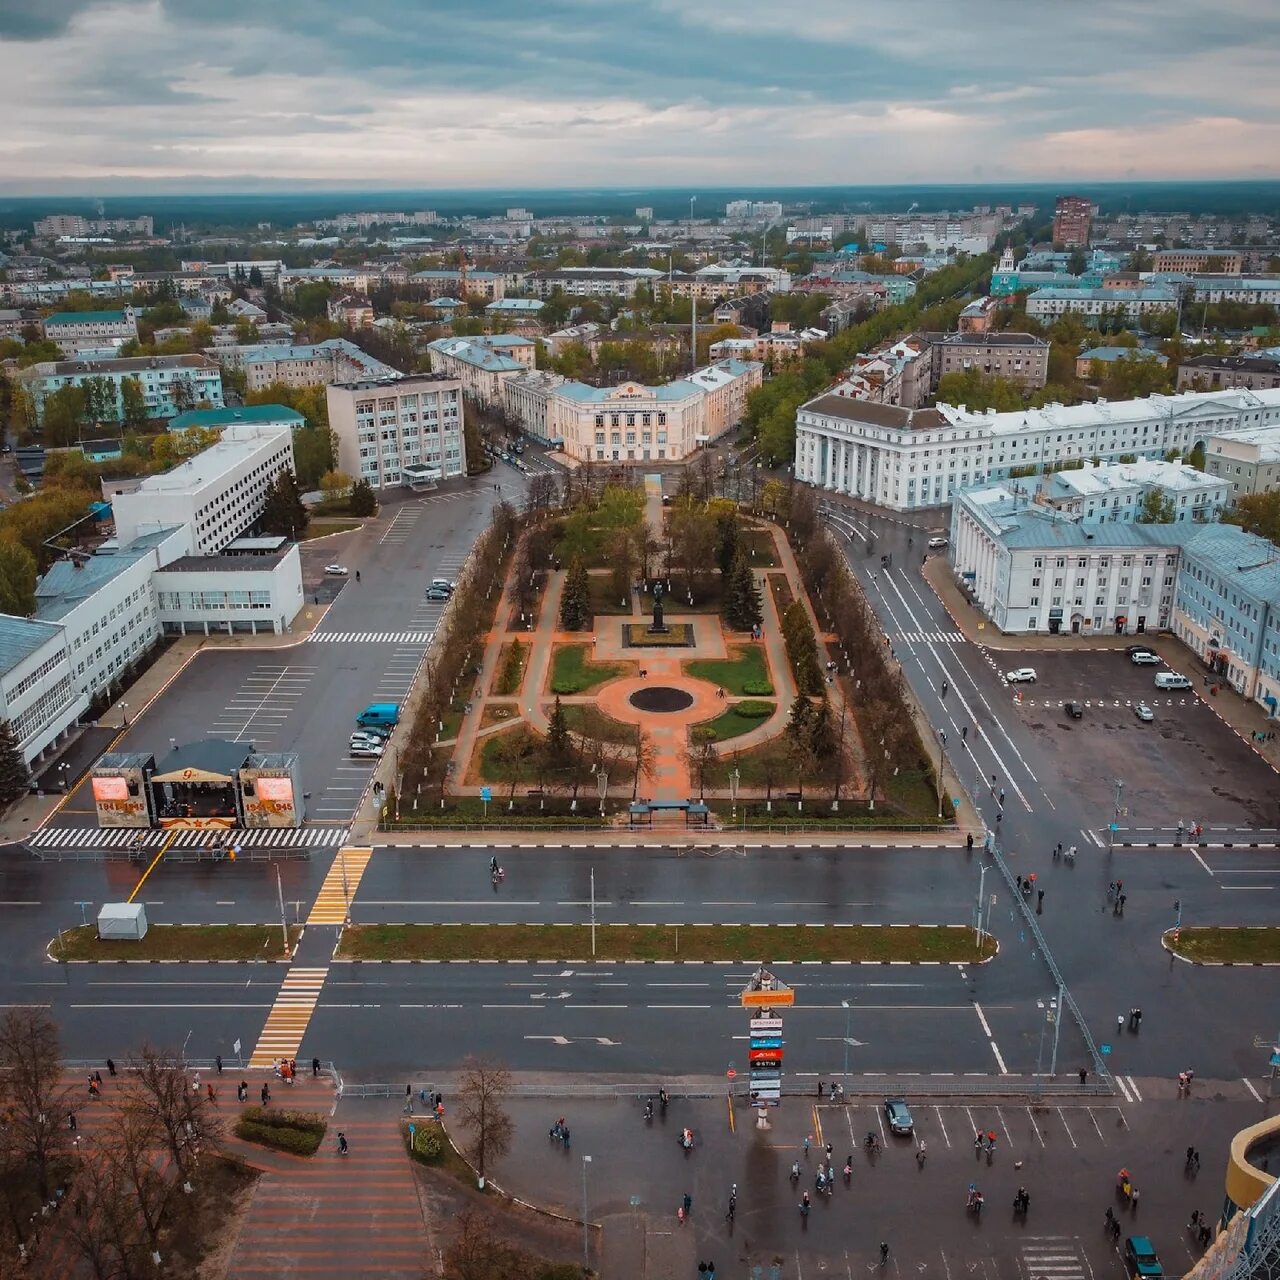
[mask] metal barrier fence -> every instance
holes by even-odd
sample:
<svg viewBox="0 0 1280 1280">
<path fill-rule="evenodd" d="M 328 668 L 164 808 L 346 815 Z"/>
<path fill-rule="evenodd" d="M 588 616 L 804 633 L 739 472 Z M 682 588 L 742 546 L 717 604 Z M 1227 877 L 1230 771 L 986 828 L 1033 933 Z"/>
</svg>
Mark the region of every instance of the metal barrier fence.
<svg viewBox="0 0 1280 1280">
<path fill-rule="evenodd" d="M 965 835 L 965 830 L 945 824 L 921 824 L 861 823 L 830 820 L 753 825 L 738 823 L 712 824 L 706 827 L 690 827 L 660 824 L 566 823 L 531 823 L 515 820 L 508 823 L 463 822 L 416 824 L 404 822 L 388 824 L 380 822 L 377 829 L 383 833 L 435 833 L 444 834 L 456 832 L 515 833 L 523 834 L 576 832 L 606 835 L 611 833 L 644 834 L 662 836 L 705 832 L 728 835 L 767 836 L 781 834 L 848 834 L 852 833 L 879 834 L 934 834 Z"/>
<path fill-rule="evenodd" d="M 31 857 L 38 861 L 133 862 L 144 866 L 155 855 L 150 849 L 139 855 L 126 848 L 97 849 L 87 848 L 27 848 Z M 267 848 L 242 848 L 236 856 L 237 861 L 257 862 L 311 860 L 312 850 L 301 847 L 274 846 Z M 165 854 L 165 862 L 214 862 L 227 860 L 225 855 L 208 848 L 193 847 L 180 849 L 170 849 Z"/>
</svg>

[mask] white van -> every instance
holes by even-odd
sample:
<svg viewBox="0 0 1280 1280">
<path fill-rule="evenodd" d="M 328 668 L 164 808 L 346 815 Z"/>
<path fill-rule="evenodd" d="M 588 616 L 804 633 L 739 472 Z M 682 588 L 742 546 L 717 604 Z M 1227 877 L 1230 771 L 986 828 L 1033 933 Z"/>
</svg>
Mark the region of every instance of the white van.
<svg viewBox="0 0 1280 1280">
<path fill-rule="evenodd" d="M 1188 677 L 1176 672 L 1159 672 L 1154 678 L 1155 688 L 1163 690 L 1184 690 L 1192 688 L 1192 683 Z"/>
</svg>

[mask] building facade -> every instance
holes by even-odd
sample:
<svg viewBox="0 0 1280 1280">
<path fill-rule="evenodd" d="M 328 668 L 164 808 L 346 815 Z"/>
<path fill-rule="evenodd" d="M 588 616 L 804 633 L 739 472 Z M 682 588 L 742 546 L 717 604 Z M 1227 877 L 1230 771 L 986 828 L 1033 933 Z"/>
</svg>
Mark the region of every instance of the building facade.
<svg viewBox="0 0 1280 1280">
<path fill-rule="evenodd" d="M 123 386 L 126 380 L 134 380 L 141 391 L 147 417 L 167 419 L 196 406 L 223 407 L 223 391 L 220 366 L 205 355 L 164 355 L 159 356 L 93 360 L 74 360 L 38 363 L 21 372 L 17 379 L 29 390 L 37 420 L 42 421 L 44 402 L 48 396 L 65 386 L 82 386 L 91 379 L 104 379 L 114 388 L 117 418 L 124 416 Z"/>
<path fill-rule="evenodd" d="M 1280 489 L 1280 425 L 1233 432 L 1228 435 L 1210 437 L 1205 447 L 1205 470 L 1211 475 L 1221 477 L 1229 484 L 1232 498 L 1253 494 L 1273 492 Z"/>
<path fill-rule="evenodd" d="M 1053 243 L 1073 247 L 1088 247 L 1093 211 L 1093 201 L 1086 197 L 1067 195 L 1056 198 L 1052 229 Z"/>
<path fill-rule="evenodd" d="M 9 722 L 25 761 L 30 764 L 63 739 L 88 708 L 88 699 L 75 680 L 66 630 L 55 623 L 0 614 L 0 715 Z"/>
<path fill-rule="evenodd" d="M 1031 334 L 1006 331 L 993 332 L 977 331 L 948 334 L 926 335 L 932 351 L 932 389 L 936 389 L 939 380 L 947 373 L 976 371 L 989 376 L 998 376 L 1015 382 L 1027 389 L 1039 389 L 1047 384 L 1050 343 Z"/>
<path fill-rule="evenodd" d="M 1157 250 L 1152 256 L 1152 270 L 1157 273 L 1191 273 L 1210 272 L 1219 274 L 1239 276 L 1243 270 L 1243 254 L 1237 249 L 1182 249 Z"/>
<path fill-rule="evenodd" d="M 1177 390 L 1205 390 L 1247 388 L 1256 390 L 1280 387 L 1280 358 L 1262 355 L 1238 355 L 1230 356 L 1202 355 L 1188 358 L 1178 365 Z"/>
<path fill-rule="evenodd" d="M 59 345 L 67 355 L 116 347 L 138 338 L 136 315 L 132 306 L 116 311 L 54 313 L 42 322 L 43 336 Z"/>
<path fill-rule="evenodd" d="M 466 474 L 466 460 L 463 427 L 463 388 L 459 379 L 436 374 L 407 376 L 394 383 L 363 381 L 330 384 L 327 390 L 330 425 L 338 440 L 338 468 L 381 489 L 406 484 L 406 468 L 436 474 L 439 479 Z"/>
<path fill-rule="evenodd" d="M 1280 391 L 1193 393 L 1007 412 L 976 412 L 943 404 L 934 409 L 913 409 L 867 402 L 830 391 L 801 406 L 797 414 L 795 471 L 796 479 L 904 511 L 950 502 L 959 490 L 1008 478 L 1013 471 L 1036 470 L 1077 459 L 1117 460 L 1125 454 L 1158 459 L 1175 450 L 1183 456 L 1212 437 L 1280 424 Z"/>
<path fill-rule="evenodd" d="M 1137 321 L 1150 314 L 1174 311 L 1179 303 L 1174 289 L 1162 287 L 1150 287 L 1138 289 L 1109 289 L 1105 288 L 1071 289 L 1051 287 L 1035 290 L 1026 301 L 1027 316 L 1047 323 L 1068 313 L 1080 314 L 1089 324 L 1096 325 L 1103 316 L 1121 315 L 1126 320 Z"/>
<path fill-rule="evenodd" d="M 207 353 L 226 367 L 240 369 L 245 373 L 247 391 L 259 391 L 276 384 L 299 388 L 359 378 L 395 380 L 402 376 L 399 371 L 379 361 L 345 338 L 331 338 L 315 344 L 299 345 L 277 345 L 263 344 L 219 346 L 207 349 Z"/>
<path fill-rule="evenodd" d="M 482 406 L 495 406 L 503 404 L 503 382 L 535 367 L 534 341 L 517 335 L 495 335 L 488 337 L 437 339 L 427 345 L 432 372 L 458 380 L 466 396 Z"/>
</svg>

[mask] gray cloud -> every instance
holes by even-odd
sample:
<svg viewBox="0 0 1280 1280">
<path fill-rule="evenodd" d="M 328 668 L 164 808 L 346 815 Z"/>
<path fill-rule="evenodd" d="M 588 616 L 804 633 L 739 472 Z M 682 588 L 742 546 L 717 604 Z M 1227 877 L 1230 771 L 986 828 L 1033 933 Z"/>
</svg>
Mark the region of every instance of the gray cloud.
<svg viewBox="0 0 1280 1280">
<path fill-rule="evenodd" d="M 64 31 L 77 14 L 103 2 L 103 0 L 0 0 L 0 40 L 34 41 L 48 39 Z"/>
</svg>

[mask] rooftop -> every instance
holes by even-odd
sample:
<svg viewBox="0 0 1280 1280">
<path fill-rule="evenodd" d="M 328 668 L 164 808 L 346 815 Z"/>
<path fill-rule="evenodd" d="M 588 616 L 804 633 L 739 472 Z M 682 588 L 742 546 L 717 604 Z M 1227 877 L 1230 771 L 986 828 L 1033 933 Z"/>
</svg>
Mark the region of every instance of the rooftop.
<svg viewBox="0 0 1280 1280">
<path fill-rule="evenodd" d="M 948 425 L 943 415 L 936 409 L 909 409 L 898 406 L 878 404 L 856 398 L 827 393 L 801 406 L 802 411 L 904 430 L 931 430 Z"/>
<path fill-rule="evenodd" d="M 180 492 L 199 488 L 266 445 L 278 442 L 281 437 L 290 435 L 288 426 L 228 426 L 219 441 L 194 456 L 163 473 L 141 479 L 136 486 L 122 493 L 135 494 Z"/>
<path fill-rule="evenodd" d="M 1183 367 L 1229 371 L 1249 371 L 1271 373 L 1280 373 L 1280 358 L 1273 355 L 1260 353 L 1227 356 L 1219 355 L 1200 355 L 1182 360 Z"/>
<path fill-rule="evenodd" d="M 305 418 L 291 407 L 275 404 L 258 405 L 187 411 L 174 417 L 168 425 L 170 431 L 181 431 L 192 427 L 219 428 L 237 424 L 266 424 L 270 425 L 284 423 L 299 427 L 305 425 Z"/>
<path fill-rule="evenodd" d="M 1029 301 L 1078 300 L 1097 300 L 1115 303 L 1148 301 L 1153 302 L 1165 302 L 1172 306 L 1176 304 L 1177 297 L 1174 291 L 1166 288 L 1114 289 L 1097 288 L 1065 289 L 1058 287 L 1046 287 L 1031 293 Z M 1239 278 L 1229 277 L 1234 280 Z"/>
<path fill-rule="evenodd" d="M 36 586 L 37 616 L 46 621 L 60 620 L 109 582 L 140 561 L 153 555 L 149 539 L 140 544 L 136 541 L 125 548 L 101 548 L 91 556 L 61 560 L 53 564 Z"/>
<path fill-rule="evenodd" d="M 1078 358 L 1107 363 L 1128 359 L 1141 360 L 1155 360 L 1161 364 L 1167 364 L 1167 357 L 1159 353 L 1141 348 L 1103 346 L 1082 351 Z"/>
<path fill-rule="evenodd" d="M 63 630 L 53 623 L 0 613 L 0 673 L 7 673 L 22 661 L 36 652 L 51 639 L 61 636 Z"/>
<path fill-rule="evenodd" d="M 1280 549 L 1262 537 L 1247 532 L 1235 525 L 1214 524 L 1195 527 L 1193 535 L 1184 542 L 1185 552 L 1254 596 L 1280 606 Z"/>
<path fill-rule="evenodd" d="M 180 557 L 164 566 L 162 572 L 269 572 L 291 553 L 291 545 L 282 549 L 274 552 L 245 554 L 225 554 L 201 556 L 192 555 Z"/>
<path fill-rule="evenodd" d="M 124 324 L 132 318 L 123 310 L 108 310 L 106 311 L 80 312 L 69 312 L 55 313 L 45 318 L 44 326 L 88 324 Z"/>
<path fill-rule="evenodd" d="M 196 369 L 204 371 L 218 371 L 217 363 L 203 354 L 181 354 L 104 359 L 72 360 L 45 362 L 29 366 L 35 376 L 59 376 L 130 375 L 152 371 L 180 369 Z"/>
</svg>

